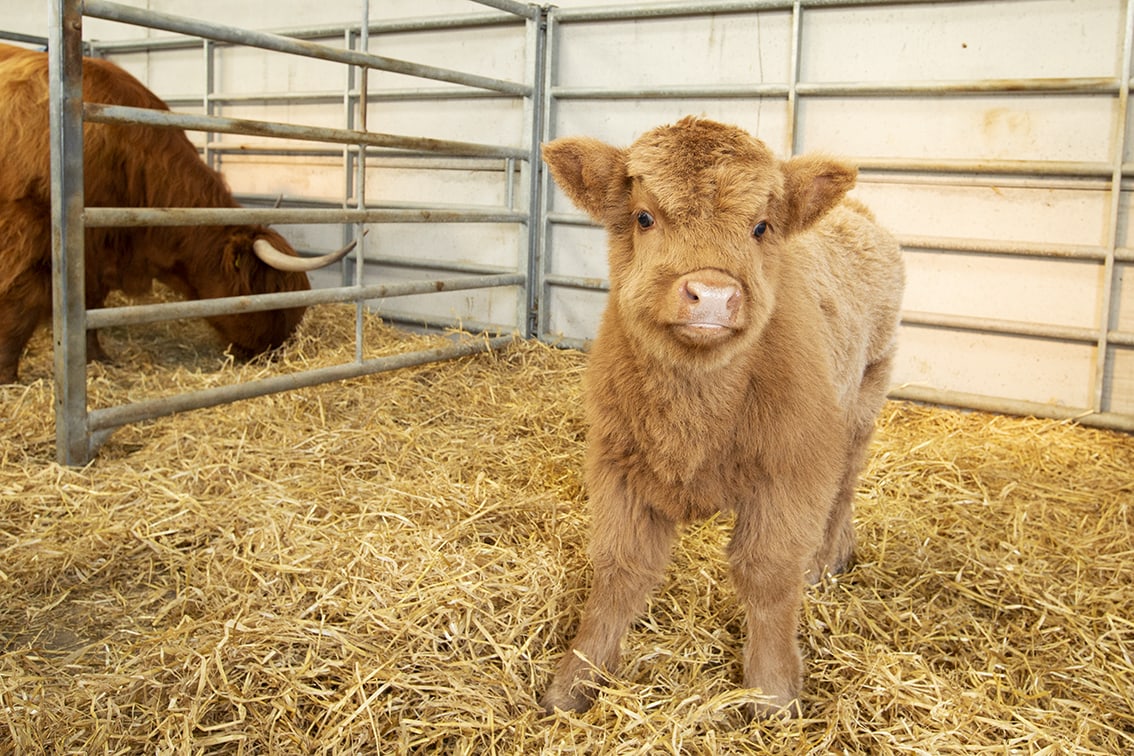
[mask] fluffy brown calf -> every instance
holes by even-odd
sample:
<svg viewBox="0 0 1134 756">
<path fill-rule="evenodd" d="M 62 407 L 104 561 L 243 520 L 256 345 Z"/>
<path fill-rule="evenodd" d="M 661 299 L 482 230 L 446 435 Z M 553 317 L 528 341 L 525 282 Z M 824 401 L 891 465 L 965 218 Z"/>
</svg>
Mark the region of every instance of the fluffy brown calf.
<svg viewBox="0 0 1134 756">
<path fill-rule="evenodd" d="M 844 196 L 857 179 L 855 169 L 833 159 L 807 155 L 781 162 L 760 142 L 736 127 L 688 118 L 647 133 L 626 150 L 586 138 L 561 138 L 544 146 L 543 157 L 566 195 L 608 230 L 611 293 L 583 383 L 588 426 L 585 477 L 593 517 L 590 550 L 595 576 L 579 629 L 542 701 L 544 709 L 584 710 L 590 706 L 596 678 L 617 664 L 622 637 L 663 575 L 678 524 L 723 510 L 735 513 L 735 526 L 728 552 L 732 576 L 746 613 L 748 637 L 744 652 L 744 683 L 767 697 L 760 713 L 796 710 L 802 675 L 796 631 L 805 581 L 846 567 L 854 548 L 852 501 L 860 468 L 889 382 L 904 275 L 898 245 L 863 206 Z"/>
<path fill-rule="evenodd" d="M 48 70 L 46 54 L 0 43 L 0 383 L 15 382 L 20 355 L 38 324 L 51 314 L 51 257 Z M 347 250 L 312 260 L 301 260 L 279 233 L 263 226 L 200 226 L 140 228 L 91 228 L 86 233 L 86 307 L 98 308 L 112 289 L 138 295 L 148 291 L 156 278 L 188 298 L 196 299 L 309 289 L 306 270 L 335 261 Z M 84 129 L 84 184 L 86 206 L 137 207 L 237 207 L 221 176 L 204 163 L 184 133 L 178 129 L 141 126 L 87 124 Z M 277 346 L 293 332 L 304 312 L 302 306 L 281 310 L 212 317 L 209 324 L 240 353 L 257 353 Z M 105 60 L 83 60 L 83 99 L 92 102 L 165 110 L 167 105 L 129 74 Z M 88 358 L 104 356 L 93 330 L 87 336 Z"/>
</svg>

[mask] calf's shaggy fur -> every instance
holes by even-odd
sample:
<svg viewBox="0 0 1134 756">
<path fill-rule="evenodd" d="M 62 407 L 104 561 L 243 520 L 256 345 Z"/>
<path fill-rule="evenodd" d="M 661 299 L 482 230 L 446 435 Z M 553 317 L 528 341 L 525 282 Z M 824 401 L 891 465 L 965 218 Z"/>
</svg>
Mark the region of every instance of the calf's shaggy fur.
<svg viewBox="0 0 1134 756">
<path fill-rule="evenodd" d="M 904 276 L 899 246 L 863 205 L 844 196 L 857 179 L 854 167 L 814 154 L 780 161 L 758 140 L 736 127 L 690 117 L 649 132 L 625 150 L 588 138 L 562 138 L 544 145 L 543 156 L 560 188 L 608 231 L 611 292 L 583 383 L 588 428 L 585 479 L 593 517 L 590 550 L 595 576 L 579 629 L 541 702 L 545 709 L 584 710 L 591 705 L 595 681 L 618 661 L 622 637 L 663 574 L 679 524 L 723 510 L 734 513 L 735 525 L 728 551 L 732 578 L 745 609 L 748 635 L 743 658 L 745 686 L 762 690 L 760 713 L 797 710 L 802 673 L 796 631 L 805 582 L 845 568 L 853 552 L 852 498 L 875 420 L 889 384 Z"/>
</svg>

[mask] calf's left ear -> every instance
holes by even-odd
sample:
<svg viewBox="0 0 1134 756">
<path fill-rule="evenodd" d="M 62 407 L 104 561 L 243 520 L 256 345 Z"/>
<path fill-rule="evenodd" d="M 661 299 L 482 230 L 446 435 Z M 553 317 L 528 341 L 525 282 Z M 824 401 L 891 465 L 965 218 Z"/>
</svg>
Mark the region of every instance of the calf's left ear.
<svg viewBox="0 0 1134 756">
<path fill-rule="evenodd" d="M 823 155 L 802 155 L 790 159 L 783 164 L 785 180 L 785 197 L 790 233 L 798 232 L 806 229 L 839 203 L 856 182 L 857 168 Z"/>
<path fill-rule="evenodd" d="M 612 188 L 625 181 L 626 173 L 625 155 L 622 150 L 590 137 L 567 137 L 551 141 L 542 145 L 542 157 L 549 167 L 553 178 L 574 204 L 586 212 L 595 220 L 601 223 L 605 221 Z"/>
</svg>

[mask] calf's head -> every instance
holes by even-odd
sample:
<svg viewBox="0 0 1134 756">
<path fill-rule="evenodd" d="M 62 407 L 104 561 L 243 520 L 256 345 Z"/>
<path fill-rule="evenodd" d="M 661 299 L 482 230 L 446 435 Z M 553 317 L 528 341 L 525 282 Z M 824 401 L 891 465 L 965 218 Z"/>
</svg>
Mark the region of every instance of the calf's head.
<svg viewBox="0 0 1134 756">
<path fill-rule="evenodd" d="M 555 180 L 571 200 L 608 230 L 611 303 L 631 342 L 653 356 L 668 360 L 685 358 L 701 365 L 721 364 L 756 341 L 772 316 L 783 266 L 791 265 L 789 241 L 835 206 L 855 183 L 856 169 L 826 157 L 804 156 L 780 162 L 763 143 L 737 127 L 691 117 L 646 133 L 624 150 L 587 137 L 562 138 L 543 145 L 543 155 Z"/>
</svg>

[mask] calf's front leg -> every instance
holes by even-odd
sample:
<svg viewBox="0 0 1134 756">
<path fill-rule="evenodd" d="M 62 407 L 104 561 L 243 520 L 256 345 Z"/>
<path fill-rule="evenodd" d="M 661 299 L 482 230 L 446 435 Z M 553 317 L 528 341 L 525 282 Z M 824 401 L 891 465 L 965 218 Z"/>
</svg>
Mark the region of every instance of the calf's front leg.
<svg viewBox="0 0 1134 756">
<path fill-rule="evenodd" d="M 542 707 L 549 714 L 558 708 L 566 711 L 583 712 L 590 708 L 595 692 L 595 684 L 604 672 L 612 670 L 619 660 L 621 641 L 634 618 L 644 610 L 650 591 L 660 582 L 669 559 L 675 528 L 674 522 L 660 515 L 643 502 L 633 500 L 620 484 L 614 492 L 592 496 L 592 531 L 589 549 L 594 569 L 593 581 L 576 637 L 560 662 L 550 685 L 541 700 Z"/>
<path fill-rule="evenodd" d="M 759 689 L 766 699 L 754 707 L 758 716 L 781 715 L 796 716 L 800 713 L 798 700 L 802 679 L 802 662 L 798 646 L 798 625 L 804 585 L 804 566 L 815 545 L 796 542 L 786 530 L 759 523 L 758 518 L 739 513 L 729 549 L 731 574 L 746 615 L 747 635 L 744 651 L 744 687 Z"/>
</svg>

